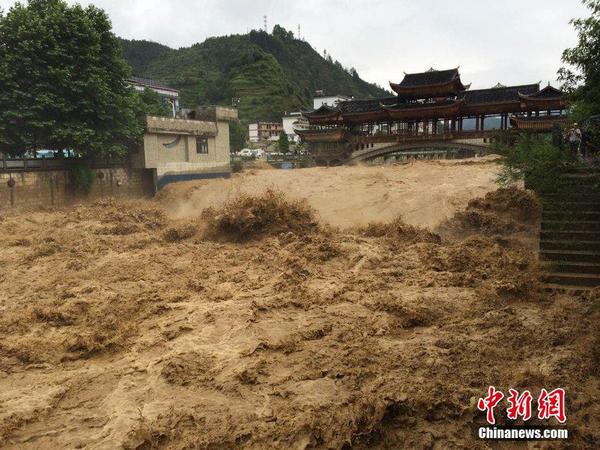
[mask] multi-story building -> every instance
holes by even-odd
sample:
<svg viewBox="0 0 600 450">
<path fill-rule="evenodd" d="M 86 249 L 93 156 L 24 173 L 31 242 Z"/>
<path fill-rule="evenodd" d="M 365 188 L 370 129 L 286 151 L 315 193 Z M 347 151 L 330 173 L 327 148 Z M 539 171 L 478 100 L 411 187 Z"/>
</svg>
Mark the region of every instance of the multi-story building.
<svg viewBox="0 0 600 450">
<path fill-rule="evenodd" d="M 263 140 L 277 140 L 280 134 L 283 129 L 283 124 L 278 122 L 258 122 L 249 124 L 249 138 L 250 142 L 257 142 Z"/>
<path fill-rule="evenodd" d="M 308 120 L 302 116 L 301 110 L 296 112 L 291 112 L 282 117 L 283 129 L 288 136 L 288 139 L 292 142 L 297 142 L 299 138 L 295 131 L 297 129 L 302 129 L 308 126 Z"/>
<path fill-rule="evenodd" d="M 301 111 L 296 111 L 283 115 L 281 123 L 277 122 L 257 122 L 249 124 L 249 142 L 256 142 L 266 140 L 277 140 L 282 130 L 287 134 L 290 141 L 297 142 L 299 138 L 294 129 L 302 129 L 308 126 L 308 120 L 303 116 Z M 352 97 L 341 95 L 327 95 L 322 91 L 316 91 L 313 101 L 313 105 L 315 110 L 324 105 L 333 107 L 337 106 L 340 102 L 351 100 Z"/>
<path fill-rule="evenodd" d="M 172 116 L 175 117 L 180 108 L 179 103 L 179 91 L 154 80 L 132 76 L 126 81 L 138 91 L 144 91 L 145 89 L 149 89 L 157 93 L 161 98 L 169 107 L 172 112 Z"/>
</svg>

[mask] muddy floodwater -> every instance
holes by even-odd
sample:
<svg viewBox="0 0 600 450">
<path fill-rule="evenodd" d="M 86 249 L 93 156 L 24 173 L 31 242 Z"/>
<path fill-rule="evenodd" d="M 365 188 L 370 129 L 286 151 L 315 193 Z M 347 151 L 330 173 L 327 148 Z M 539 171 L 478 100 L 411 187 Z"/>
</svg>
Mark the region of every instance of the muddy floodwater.
<svg viewBox="0 0 600 450">
<path fill-rule="evenodd" d="M 294 170 L 249 170 L 233 176 L 231 180 L 212 180 L 187 182 L 170 185 L 159 194 L 159 201 L 176 217 L 194 216 L 208 206 L 217 206 L 242 192 L 257 194 L 269 188 L 274 188 L 282 191 L 292 198 L 305 198 L 317 212 L 320 220 L 331 225 L 346 227 L 365 224 L 372 221 L 389 221 L 401 215 L 406 223 L 420 226 L 435 227 L 461 209 L 465 207 L 470 199 L 481 196 L 497 188 L 496 182 L 499 166 L 495 161 L 499 157 L 492 155 L 486 157 L 460 160 L 417 161 L 404 165 L 371 167 L 322 167 Z"/>
<path fill-rule="evenodd" d="M 494 182 L 499 167 L 491 160 L 420 162 L 396 167 L 319 168 L 293 171 L 253 170 L 227 180 L 194 182 L 170 186 L 152 201 L 103 201 L 54 210 L 0 213 L 0 447 L 9 449 L 72 448 L 180 449 L 353 448 L 490 448 L 477 437 L 476 429 L 486 421 L 476 404 L 491 385 L 508 393 L 509 387 L 539 393 L 541 389 L 565 388 L 567 397 L 567 426 L 572 437 L 567 443 L 553 442 L 551 448 L 597 448 L 599 444 L 600 294 L 597 290 L 581 296 L 555 295 L 540 289 L 536 245 L 540 206 L 533 194 L 514 187 L 500 190 Z M 496 418 L 498 426 L 509 423 L 499 407 Z M 534 418 L 527 424 L 557 426 Z M 517 448 L 514 442 L 496 448 Z"/>
</svg>

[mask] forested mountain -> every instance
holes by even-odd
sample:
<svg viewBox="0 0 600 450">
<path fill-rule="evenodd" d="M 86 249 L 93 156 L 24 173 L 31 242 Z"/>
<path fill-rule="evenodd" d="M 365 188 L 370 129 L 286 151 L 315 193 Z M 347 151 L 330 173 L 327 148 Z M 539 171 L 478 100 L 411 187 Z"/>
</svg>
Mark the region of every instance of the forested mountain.
<svg viewBox="0 0 600 450">
<path fill-rule="evenodd" d="M 142 40 L 126 40 L 120 39 L 122 46 L 124 57 L 132 67 L 134 75 L 142 76 L 147 70 L 149 65 L 155 62 L 173 51 L 171 48 L 158 43 Z"/>
<path fill-rule="evenodd" d="M 156 79 L 181 90 L 182 104 L 188 106 L 207 104 L 238 105 L 241 119 L 246 121 L 280 119 L 283 112 L 311 107 L 314 90 L 322 89 L 329 94 L 343 94 L 364 98 L 387 95 L 385 90 L 361 79 L 354 69 L 347 70 L 338 62 L 320 55 L 307 42 L 296 39 L 292 33 L 276 25 L 272 34 L 261 31 L 252 31 L 248 34 L 214 37 L 188 48 L 172 49 L 155 42 L 122 40 L 123 54 L 132 67 L 135 75 Z"/>
</svg>

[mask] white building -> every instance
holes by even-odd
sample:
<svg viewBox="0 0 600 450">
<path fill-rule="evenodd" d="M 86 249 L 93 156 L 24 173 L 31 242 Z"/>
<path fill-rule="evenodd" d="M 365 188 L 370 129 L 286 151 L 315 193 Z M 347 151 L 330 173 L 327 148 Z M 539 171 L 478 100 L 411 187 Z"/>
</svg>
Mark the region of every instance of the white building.
<svg viewBox="0 0 600 450">
<path fill-rule="evenodd" d="M 282 123 L 276 122 L 258 122 L 254 123 L 250 123 L 248 126 L 249 134 L 249 142 L 257 142 L 265 140 L 278 140 L 280 134 L 283 129 Z"/>
<path fill-rule="evenodd" d="M 336 106 L 339 102 L 351 100 L 353 98 L 348 96 L 338 94 L 334 95 L 326 95 L 321 89 L 320 91 L 316 91 L 315 95 L 313 99 L 313 109 L 316 110 L 324 105 L 332 107 Z"/>
<path fill-rule="evenodd" d="M 252 123 L 248 125 L 249 131 L 249 141 L 252 142 L 257 142 L 259 141 L 258 130 L 258 123 Z"/>
<path fill-rule="evenodd" d="M 179 91 L 154 80 L 132 76 L 126 81 L 137 91 L 144 91 L 145 89 L 149 89 L 157 93 L 163 101 L 167 103 L 172 111 L 173 118 L 180 109 L 179 102 Z"/>
<path fill-rule="evenodd" d="M 291 142 L 298 142 L 299 136 L 295 133 L 294 129 L 300 129 L 308 125 L 308 121 L 303 117 L 301 111 L 292 112 L 282 117 L 283 129 Z"/>
</svg>

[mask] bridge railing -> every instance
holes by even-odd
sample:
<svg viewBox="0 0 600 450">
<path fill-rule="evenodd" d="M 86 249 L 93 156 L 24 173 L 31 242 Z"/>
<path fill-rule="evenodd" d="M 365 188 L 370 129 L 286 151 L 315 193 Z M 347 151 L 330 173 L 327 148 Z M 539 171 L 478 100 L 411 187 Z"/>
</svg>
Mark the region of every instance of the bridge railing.
<svg viewBox="0 0 600 450">
<path fill-rule="evenodd" d="M 433 134 L 431 133 L 413 133 L 406 132 L 385 134 L 363 135 L 353 135 L 352 142 L 359 144 L 384 143 L 430 141 L 446 141 L 462 139 L 485 139 L 494 137 L 501 133 L 507 133 L 507 130 L 474 130 L 470 131 L 459 131 Z"/>
</svg>

